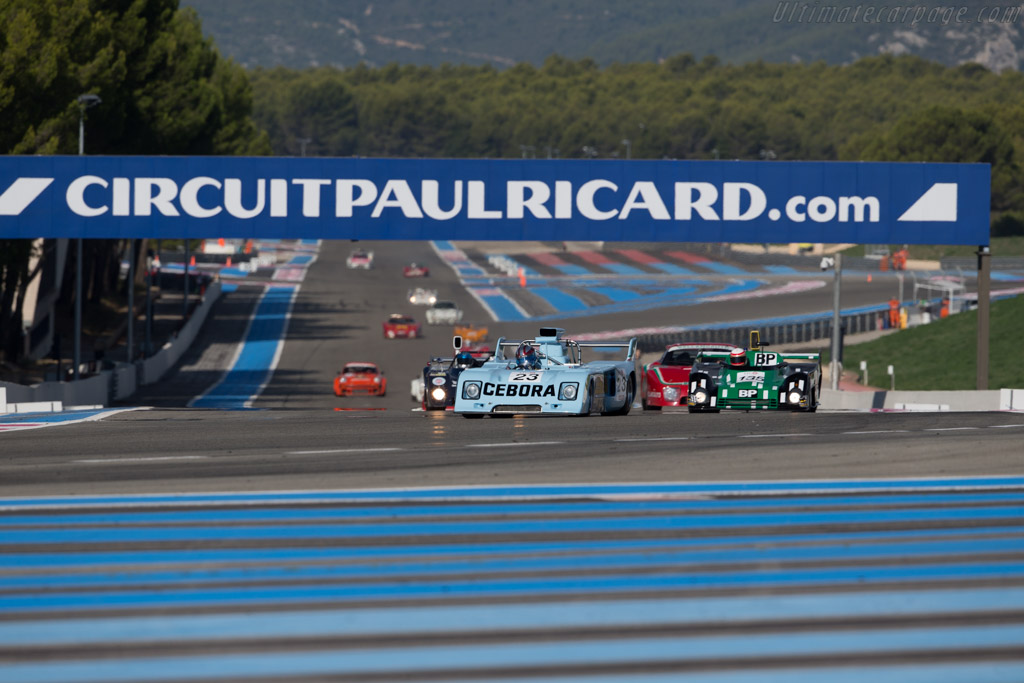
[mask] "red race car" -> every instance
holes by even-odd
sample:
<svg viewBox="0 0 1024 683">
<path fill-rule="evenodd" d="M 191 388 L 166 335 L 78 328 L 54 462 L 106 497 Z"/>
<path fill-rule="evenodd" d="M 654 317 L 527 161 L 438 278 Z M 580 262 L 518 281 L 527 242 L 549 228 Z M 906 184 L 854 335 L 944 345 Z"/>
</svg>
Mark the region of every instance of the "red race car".
<svg viewBox="0 0 1024 683">
<path fill-rule="evenodd" d="M 728 353 L 739 346 L 723 343 L 706 343 L 695 342 L 674 344 L 667 346 L 660 360 L 644 365 L 644 389 L 642 395 L 642 405 L 644 410 L 658 410 L 666 406 L 686 406 L 690 371 L 700 351 L 720 351 Z"/>
<path fill-rule="evenodd" d="M 407 338 L 416 338 L 421 336 L 421 331 L 420 324 L 410 317 L 402 314 L 392 314 L 383 324 L 383 334 L 385 339 L 393 339 L 402 337 Z"/>
<path fill-rule="evenodd" d="M 346 364 L 333 381 L 335 396 L 350 396 L 357 393 L 363 393 L 378 396 L 384 396 L 386 392 L 387 380 L 376 364 L 365 362 L 352 362 Z"/>
<path fill-rule="evenodd" d="M 403 273 L 405 277 L 429 277 L 429 268 L 423 265 L 413 262 L 403 267 Z"/>
<path fill-rule="evenodd" d="M 485 342 L 464 342 L 462 349 L 470 353 L 474 358 L 481 359 L 488 359 L 492 354 L 492 349 L 490 345 Z"/>
</svg>

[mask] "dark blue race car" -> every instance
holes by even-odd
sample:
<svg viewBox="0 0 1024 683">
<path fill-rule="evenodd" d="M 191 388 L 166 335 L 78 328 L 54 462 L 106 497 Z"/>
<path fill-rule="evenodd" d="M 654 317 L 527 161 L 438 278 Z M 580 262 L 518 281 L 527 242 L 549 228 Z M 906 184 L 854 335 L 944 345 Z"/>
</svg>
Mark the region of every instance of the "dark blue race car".
<svg viewBox="0 0 1024 683">
<path fill-rule="evenodd" d="M 476 359 L 470 351 L 461 351 L 453 358 L 433 358 L 423 369 L 423 395 L 422 406 L 424 410 L 444 410 L 453 406 L 455 401 L 455 391 L 459 377 L 464 370 L 481 366 L 486 359 Z"/>
</svg>

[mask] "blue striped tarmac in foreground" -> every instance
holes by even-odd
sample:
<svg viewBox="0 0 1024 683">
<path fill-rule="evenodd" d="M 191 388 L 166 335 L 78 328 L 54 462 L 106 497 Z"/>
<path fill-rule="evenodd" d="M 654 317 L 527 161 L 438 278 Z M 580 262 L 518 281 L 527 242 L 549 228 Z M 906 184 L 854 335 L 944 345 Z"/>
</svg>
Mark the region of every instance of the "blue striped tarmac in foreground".
<svg viewBox="0 0 1024 683">
<path fill-rule="evenodd" d="M 437 681 L 633 681 L 946 683 L 1024 681 L 1024 476 L 885 480 L 611 484 L 0 499 L 0 681 L 113 681 L 297 679 Z"/>
</svg>

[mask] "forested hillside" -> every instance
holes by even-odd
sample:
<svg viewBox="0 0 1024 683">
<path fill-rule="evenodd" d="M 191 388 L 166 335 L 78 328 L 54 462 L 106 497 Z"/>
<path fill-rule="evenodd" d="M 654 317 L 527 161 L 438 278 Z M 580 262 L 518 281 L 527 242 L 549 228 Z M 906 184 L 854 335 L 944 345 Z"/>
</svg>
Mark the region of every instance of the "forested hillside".
<svg viewBox="0 0 1024 683">
<path fill-rule="evenodd" d="M 603 65 L 619 62 L 656 61 L 686 52 L 699 58 L 712 54 L 728 64 L 753 61 L 850 63 L 863 56 L 913 54 L 951 66 L 973 60 L 996 70 L 1020 67 L 1024 53 L 1024 15 L 1018 5 L 970 0 L 956 5 L 933 1 L 912 4 L 876 4 L 779 0 L 523 0 L 508 2 L 469 0 L 304 0 L 295 3 L 276 0 L 181 0 L 199 11 L 206 32 L 213 36 L 222 51 L 248 67 L 354 66 L 361 61 L 377 67 L 391 62 L 440 66 L 444 63 L 508 67 L 525 61 L 538 66 L 553 53 L 576 59 L 588 57 Z M 878 13 L 864 20 L 867 7 Z"/>
<path fill-rule="evenodd" d="M 221 57 L 203 33 L 193 10 L 178 8 L 177 0 L 148 0 L 131 3 L 71 3 L 60 0 L 5 0 L 0 3 L 0 151 L 7 154 L 44 155 L 77 153 L 80 115 L 85 117 L 87 154 L 264 154 L 271 150 L 266 135 L 250 119 L 250 85 L 243 68 Z M 16 360 L 24 347 L 22 314 L 33 244 L 30 240 L 2 239 L 0 243 L 0 357 Z M 102 307 L 108 298 L 124 294 L 117 289 L 122 240 L 95 240 L 84 240 L 84 310 Z M 62 316 L 69 312 L 74 290 L 73 259 L 68 257 L 62 297 Z M 78 96 L 88 93 L 100 101 L 86 112 L 79 107 Z"/>
<path fill-rule="evenodd" d="M 298 154 L 305 138 L 307 154 L 422 157 L 613 157 L 695 159 L 903 160 L 985 162 L 992 164 L 994 234 L 1024 234 L 1024 75 L 1014 70 L 997 74 L 977 65 L 946 67 L 914 57 L 871 57 L 847 66 L 755 63 L 737 66 L 681 55 L 662 62 L 599 67 L 593 60 L 572 61 L 552 56 L 539 69 L 525 63 L 512 68 L 400 66 L 251 71 L 255 119 L 269 131 L 276 154 Z"/>
</svg>

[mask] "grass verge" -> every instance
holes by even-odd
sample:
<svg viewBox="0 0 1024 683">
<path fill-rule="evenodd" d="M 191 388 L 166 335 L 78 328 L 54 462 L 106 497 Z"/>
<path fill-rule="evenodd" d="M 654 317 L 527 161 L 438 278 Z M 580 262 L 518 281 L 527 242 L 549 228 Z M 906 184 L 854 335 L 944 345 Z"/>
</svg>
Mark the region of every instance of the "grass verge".
<svg viewBox="0 0 1024 683">
<path fill-rule="evenodd" d="M 897 332 L 872 341 L 844 348 L 844 369 L 857 371 L 862 360 L 867 362 L 869 383 L 873 386 L 887 388 L 890 381 L 886 371 L 888 365 L 894 365 L 895 384 L 896 390 L 972 390 L 976 388 L 977 352 L 977 311 L 969 311 L 924 325 Z M 989 364 L 989 389 L 1010 388 L 1024 389 L 1024 295 L 992 302 L 990 323 Z"/>
<path fill-rule="evenodd" d="M 976 256 L 977 246 L 937 245 L 915 245 L 908 246 L 909 259 L 940 260 L 946 258 L 972 258 Z M 1019 257 L 1024 256 L 1024 237 L 1020 236 L 996 237 L 991 239 L 991 252 L 993 257 Z M 842 252 L 855 257 L 864 256 L 866 249 L 865 245 L 856 245 Z M 890 253 L 893 253 L 903 245 L 890 245 Z"/>
</svg>

